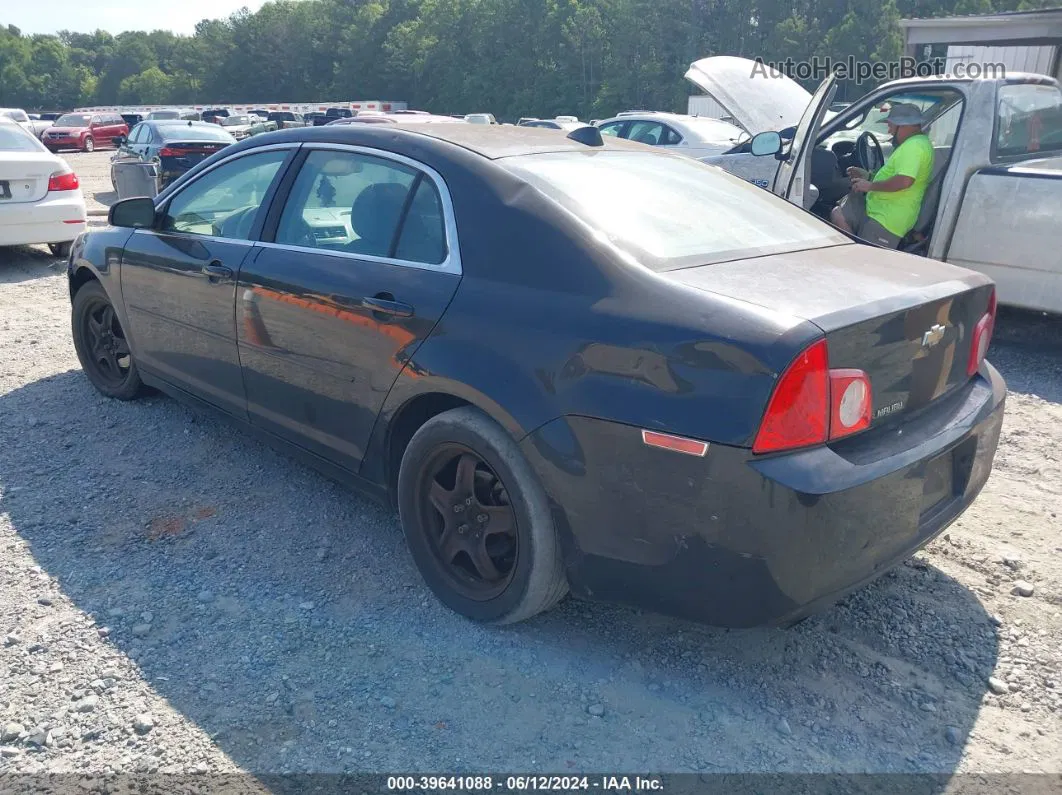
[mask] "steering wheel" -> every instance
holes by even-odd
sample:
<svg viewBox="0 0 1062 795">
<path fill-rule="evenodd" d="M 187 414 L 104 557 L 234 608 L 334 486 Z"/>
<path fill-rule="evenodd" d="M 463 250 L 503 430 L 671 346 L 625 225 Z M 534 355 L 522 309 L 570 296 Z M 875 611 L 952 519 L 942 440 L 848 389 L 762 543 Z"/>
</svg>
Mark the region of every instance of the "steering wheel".
<svg viewBox="0 0 1062 795">
<path fill-rule="evenodd" d="M 879 170 L 884 164 L 885 160 L 881 146 L 874 134 L 868 130 L 863 132 L 857 139 L 855 146 L 856 158 L 861 168 L 872 174 Z"/>
<path fill-rule="evenodd" d="M 255 212 L 258 208 L 254 206 L 249 206 L 230 215 L 221 225 L 219 232 L 219 236 L 227 237 L 237 239 L 247 239 L 254 221 L 255 216 Z"/>
</svg>

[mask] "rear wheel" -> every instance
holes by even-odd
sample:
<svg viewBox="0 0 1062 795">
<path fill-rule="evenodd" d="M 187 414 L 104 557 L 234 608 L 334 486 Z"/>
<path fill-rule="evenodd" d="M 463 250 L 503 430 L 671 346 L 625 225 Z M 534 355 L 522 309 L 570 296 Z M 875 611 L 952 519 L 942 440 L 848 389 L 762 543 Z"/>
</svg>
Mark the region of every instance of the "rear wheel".
<svg viewBox="0 0 1062 795">
<path fill-rule="evenodd" d="M 99 392 L 109 397 L 122 400 L 132 400 L 144 393 L 145 389 L 132 356 L 129 344 L 114 307 L 102 286 L 98 281 L 90 281 L 82 286 L 74 296 L 72 308 L 72 334 L 76 352 L 86 375 Z"/>
<path fill-rule="evenodd" d="M 72 246 L 72 242 L 64 242 L 62 243 L 54 243 L 48 244 L 51 252 L 55 257 L 66 258 L 69 256 Z"/>
<path fill-rule="evenodd" d="M 83 151 L 87 153 L 94 151 L 94 140 L 91 136 L 87 136 L 84 140 L 82 147 Z"/>
<path fill-rule="evenodd" d="M 475 621 L 502 624 L 519 622 L 556 605 L 568 592 L 561 552 L 546 495 L 526 459 L 504 429 L 477 409 L 465 407 L 438 414 L 416 432 L 403 455 L 398 482 L 399 512 L 409 548 L 420 573 L 440 601 L 456 612 Z"/>
</svg>

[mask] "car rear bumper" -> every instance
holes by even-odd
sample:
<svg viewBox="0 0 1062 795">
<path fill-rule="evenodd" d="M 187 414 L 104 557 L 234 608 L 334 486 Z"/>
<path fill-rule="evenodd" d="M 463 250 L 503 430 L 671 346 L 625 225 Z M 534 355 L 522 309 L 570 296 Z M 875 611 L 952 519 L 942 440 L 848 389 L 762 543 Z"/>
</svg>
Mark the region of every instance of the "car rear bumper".
<svg viewBox="0 0 1062 795">
<path fill-rule="evenodd" d="M 1007 391 L 1001 376 L 987 363 L 973 382 L 900 424 L 868 432 L 838 444 L 759 458 L 746 449 L 713 444 L 703 458 L 644 446 L 639 428 L 576 416 L 555 420 L 524 439 L 521 445 L 541 476 L 554 508 L 554 516 L 564 544 L 572 593 L 588 598 L 618 602 L 721 626 L 788 625 L 823 608 L 889 570 L 937 536 L 970 506 L 988 479 L 999 437 Z"/>
<path fill-rule="evenodd" d="M 86 209 L 83 197 L 78 193 L 70 197 L 45 199 L 39 202 L 29 202 L 0 205 L 0 245 L 25 245 L 45 243 L 59 243 L 72 241 L 86 229 Z"/>
</svg>

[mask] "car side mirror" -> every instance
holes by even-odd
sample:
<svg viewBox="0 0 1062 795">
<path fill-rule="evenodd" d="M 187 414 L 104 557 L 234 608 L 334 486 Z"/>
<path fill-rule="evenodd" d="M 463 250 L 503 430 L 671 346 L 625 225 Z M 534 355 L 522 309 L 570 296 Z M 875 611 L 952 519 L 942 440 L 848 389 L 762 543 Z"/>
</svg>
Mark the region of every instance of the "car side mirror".
<svg viewBox="0 0 1062 795">
<path fill-rule="evenodd" d="M 112 138 L 112 142 L 117 146 L 120 146 L 125 144 L 128 138 L 124 135 L 120 135 Z"/>
<path fill-rule="evenodd" d="M 154 225 L 156 214 L 154 202 L 151 198 L 143 197 L 136 197 L 117 201 L 110 209 L 108 215 L 108 223 L 113 226 L 127 228 L 150 228 Z"/>
<path fill-rule="evenodd" d="M 756 134 L 751 140 L 750 151 L 755 156 L 767 156 L 771 155 L 778 156 L 782 150 L 782 140 L 780 134 L 774 131 L 767 131 Z"/>
</svg>

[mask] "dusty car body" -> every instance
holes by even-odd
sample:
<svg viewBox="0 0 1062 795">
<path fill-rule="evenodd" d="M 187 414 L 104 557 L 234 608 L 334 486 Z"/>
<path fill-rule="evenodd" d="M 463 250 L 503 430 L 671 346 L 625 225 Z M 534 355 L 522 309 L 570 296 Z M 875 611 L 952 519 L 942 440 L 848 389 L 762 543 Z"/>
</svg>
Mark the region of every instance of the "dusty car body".
<svg viewBox="0 0 1062 795">
<path fill-rule="evenodd" d="M 146 383 L 218 411 L 341 480 L 396 505 L 416 567 L 439 599 L 463 616 L 495 624 L 523 620 L 573 593 L 732 626 L 793 622 L 881 574 L 938 535 L 973 502 L 989 475 L 1004 412 L 1005 382 L 985 359 L 996 308 L 991 280 L 979 273 L 858 243 L 812 215 L 721 170 L 584 127 L 570 132 L 461 123 L 412 125 L 353 123 L 256 135 L 204 159 L 155 198 L 117 202 L 108 225 L 82 234 L 68 264 L 74 342 L 87 378 L 112 399 L 134 399 Z"/>
<path fill-rule="evenodd" d="M 813 96 L 785 76 L 752 77 L 753 62 L 730 57 L 704 59 L 693 64 L 685 76 L 746 122 L 750 134 L 780 132 L 784 148 L 765 155 L 752 154 L 752 140 L 726 154 L 703 159 L 825 216 L 850 189 L 845 170 L 851 164 L 874 170 L 892 148 L 882 121 L 889 103 L 900 101 L 918 104 L 928 120 L 924 128 L 935 148 L 934 172 L 915 228 L 901 241 L 899 249 L 981 271 L 996 281 L 1000 303 L 1062 314 L 1062 229 L 1057 212 L 1062 203 L 1062 92 L 1056 79 L 1026 72 L 979 79 L 942 76 L 898 80 L 887 83 L 829 117 L 832 77 Z"/>
</svg>

